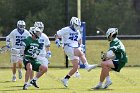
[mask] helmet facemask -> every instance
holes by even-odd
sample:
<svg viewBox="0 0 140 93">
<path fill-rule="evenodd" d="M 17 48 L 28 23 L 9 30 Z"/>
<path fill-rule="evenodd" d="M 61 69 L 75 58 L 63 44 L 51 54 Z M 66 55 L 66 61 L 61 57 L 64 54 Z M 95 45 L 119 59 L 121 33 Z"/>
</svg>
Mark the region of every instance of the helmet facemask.
<svg viewBox="0 0 140 93">
<path fill-rule="evenodd" d="M 76 30 L 80 30 L 81 23 L 80 19 L 79 19 L 76 17 L 72 17 L 70 21 L 70 25 Z"/>
<path fill-rule="evenodd" d="M 109 28 L 107 32 L 106 33 L 106 34 L 108 41 L 112 41 L 113 39 L 117 37 L 118 31 L 118 29 L 116 28 Z"/>
<path fill-rule="evenodd" d="M 41 35 L 41 30 L 37 27 L 30 27 L 30 28 L 29 32 L 33 35 L 38 39 Z"/>
<path fill-rule="evenodd" d="M 19 20 L 17 23 L 17 28 L 20 29 L 18 30 L 23 32 L 25 28 L 26 25 L 24 21 L 23 20 Z"/>
<path fill-rule="evenodd" d="M 80 26 L 75 24 L 73 26 L 75 30 L 80 30 Z"/>
<path fill-rule="evenodd" d="M 34 27 L 38 27 L 41 31 L 42 33 L 44 29 L 44 24 L 41 22 L 35 22 L 34 25 Z"/>
</svg>

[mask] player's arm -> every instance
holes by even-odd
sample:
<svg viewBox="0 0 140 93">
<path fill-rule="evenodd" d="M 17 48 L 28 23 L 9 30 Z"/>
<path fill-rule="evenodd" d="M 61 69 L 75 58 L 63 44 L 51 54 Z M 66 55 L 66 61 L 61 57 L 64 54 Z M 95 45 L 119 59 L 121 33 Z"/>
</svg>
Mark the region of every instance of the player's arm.
<svg viewBox="0 0 140 93">
<path fill-rule="evenodd" d="M 46 54 L 46 58 L 51 58 L 52 52 L 51 54 L 50 45 L 51 44 L 49 38 L 47 36 L 45 41 L 47 42 L 45 42 Z"/>
<path fill-rule="evenodd" d="M 112 50 L 108 50 L 110 51 L 107 51 L 105 54 L 102 50 L 101 55 L 101 59 L 104 61 L 111 59 L 115 59 L 115 57 L 116 57 L 114 52 Z"/>
<path fill-rule="evenodd" d="M 12 47 L 10 45 L 10 37 L 8 36 L 6 36 L 6 47 L 8 48 Z"/>
<path fill-rule="evenodd" d="M 52 52 L 51 54 L 50 45 L 47 45 L 46 48 L 46 58 L 49 58 L 47 59 L 51 58 Z"/>
<path fill-rule="evenodd" d="M 21 55 L 22 57 L 24 54 L 24 52 L 28 44 L 27 42 L 28 42 L 25 38 L 22 42 Z"/>
<path fill-rule="evenodd" d="M 11 48 L 11 40 L 13 37 L 13 31 L 7 36 L 6 37 L 6 46 L 7 48 Z"/>
<path fill-rule="evenodd" d="M 57 34 L 54 35 L 55 39 L 55 43 L 59 49 L 60 45 L 61 47 L 61 40 L 60 42 L 61 34 L 61 30 L 57 31 Z"/>
</svg>

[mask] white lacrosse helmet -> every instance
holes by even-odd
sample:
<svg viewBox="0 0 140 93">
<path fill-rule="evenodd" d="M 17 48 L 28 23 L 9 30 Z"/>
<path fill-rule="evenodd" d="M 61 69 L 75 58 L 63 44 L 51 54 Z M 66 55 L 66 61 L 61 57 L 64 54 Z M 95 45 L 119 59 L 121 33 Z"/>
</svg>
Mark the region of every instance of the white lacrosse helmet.
<svg viewBox="0 0 140 93">
<path fill-rule="evenodd" d="M 40 29 L 42 33 L 44 29 L 44 24 L 41 22 L 35 22 L 34 24 L 34 28 L 35 27 L 41 28 Z"/>
<path fill-rule="evenodd" d="M 74 29 L 79 30 L 80 30 L 81 23 L 80 19 L 76 17 L 72 17 L 70 21 L 70 25 L 74 27 Z"/>
<path fill-rule="evenodd" d="M 111 37 L 116 34 L 117 36 L 118 32 L 118 28 L 109 28 L 106 33 L 106 37 L 109 38 L 110 35 Z"/>
<path fill-rule="evenodd" d="M 36 38 L 39 38 L 40 37 L 42 32 L 41 32 L 40 28 L 36 27 L 30 27 L 29 33 L 30 31 L 31 35 L 35 35 Z"/>
<path fill-rule="evenodd" d="M 17 23 L 17 28 L 21 30 L 22 32 L 24 30 L 26 25 L 24 21 L 23 20 L 19 20 Z"/>
</svg>

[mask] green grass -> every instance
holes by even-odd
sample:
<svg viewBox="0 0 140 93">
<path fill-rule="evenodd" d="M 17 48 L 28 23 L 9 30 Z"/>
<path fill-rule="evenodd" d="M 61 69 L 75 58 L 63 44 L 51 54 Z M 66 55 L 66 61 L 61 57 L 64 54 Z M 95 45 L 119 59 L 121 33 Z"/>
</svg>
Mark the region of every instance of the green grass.
<svg viewBox="0 0 140 93">
<path fill-rule="evenodd" d="M 95 86 L 98 82 L 101 68 L 98 68 L 90 72 L 85 71 L 84 69 L 80 69 L 81 76 L 82 77 L 78 79 L 72 77 L 69 82 L 69 86 L 68 88 L 64 88 L 62 84 L 60 83 L 60 79 L 64 77 L 68 72 L 71 68 L 65 69 L 67 68 L 49 68 L 49 70 L 47 75 L 48 76 L 44 75 L 38 81 L 40 88 L 38 89 L 31 87 L 27 90 L 22 90 L 22 87 L 24 83 L 24 78 L 20 80 L 18 79 L 17 78 L 17 82 L 11 82 L 11 79 L 12 73 L 11 69 L 0 69 L 0 93 L 139 93 L 140 91 L 140 73 L 139 75 L 140 68 L 138 67 L 126 67 L 122 69 L 121 73 L 112 72 L 110 73 L 113 84 L 108 88 L 110 89 L 102 90 L 92 90 L 91 87 Z M 101 62 L 100 57 L 100 52 L 102 51 L 106 51 L 107 48 L 108 50 L 108 42 L 105 40 L 91 40 L 86 42 L 87 46 L 86 56 L 88 60 L 89 63 L 99 63 Z M 140 67 L 140 58 L 139 60 L 140 55 L 139 50 L 140 52 L 140 40 L 123 40 L 124 45 L 125 45 L 128 57 L 128 64 L 126 65 L 139 65 Z M 55 42 L 51 42 L 51 44 L 52 58 L 50 59 L 51 65 L 50 63 L 49 67 L 53 66 L 57 67 L 58 66 L 64 67 L 65 65 L 64 52 L 62 48 L 58 49 L 54 43 Z M 7 67 L 11 66 L 10 61 L 10 56 L 9 52 L 7 52 L 3 54 L 0 54 L 0 67 Z M 0 46 L 4 45 L 4 42 L 0 42 Z M 25 72 L 25 70 L 24 69 L 23 72 L 23 76 Z M 69 61 L 70 65 L 72 64 Z"/>
<path fill-rule="evenodd" d="M 86 70 L 82 69 L 79 70 L 81 74 L 81 76 L 78 80 L 78 78 L 71 77 L 71 78 L 69 81 L 69 86 L 70 87 L 66 88 L 61 84 L 60 79 L 66 75 L 66 74 L 70 69 L 69 67 L 68 69 L 62 68 L 50 68 L 47 75 L 48 76 L 44 75 L 38 80 L 39 89 L 34 88 L 33 86 L 28 88 L 28 90 L 22 90 L 22 87 L 24 83 L 24 78 L 20 80 L 18 78 L 16 82 L 11 82 L 11 70 L 9 69 L 0 69 L 0 76 L 1 74 L 0 81 L 0 93 L 139 93 L 140 91 L 140 74 L 138 74 L 140 70 L 140 68 L 136 67 L 126 67 L 122 69 L 121 73 L 113 72 L 110 73 L 111 78 L 113 82 L 113 83 L 108 89 L 104 90 L 92 90 L 91 87 L 95 86 L 98 82 L 101 68 L 95 68 L 97 69 L 90 71 L 92 72 L 87 72 Z M 25 70 L 24 69 L 23 72 L 23 76 L 25 72 Z"/>
<path fill-rule="evenodd" d="M 107 51 L 108 47 L 108 41 L 106 40 L 87 40 L 86 45 L 87 45 L 86 47 L 87 51 L 86 49 L 86 55 L 88 62 L 92 64 L 95 63 L 99 63 L 101 62 L 100 57 L 100 52 L 103 51 Z M 128 63 L 127 65 L 135 66 L 138 65 L 140 66 L 140 58 L 139 60 L 140 55 L 139 50 L 140 52 L 140 40 L 122 40 L 122 41 L 124 44 L 126 48 L 126 50 L 128 57 Z M 54 66 L 57 67 L 61 66 L 65 67 L 65 59 L 64 52 L 62 48 L 57 48 L 54 42 L 55 41 L 51 41 L 51 45 L 52 57 L 50 60 L 51 63 L 50 66 Z M 0 67 L 11 66 L 10 61 L 10 55 L 7 51 L 7 53 L 0 54 Z M 4 42 L 0 42 L 0 46 L 4 45 L 6 43 Z M 69 61 L 70 65 L 72 64 Z"/>
</svg>

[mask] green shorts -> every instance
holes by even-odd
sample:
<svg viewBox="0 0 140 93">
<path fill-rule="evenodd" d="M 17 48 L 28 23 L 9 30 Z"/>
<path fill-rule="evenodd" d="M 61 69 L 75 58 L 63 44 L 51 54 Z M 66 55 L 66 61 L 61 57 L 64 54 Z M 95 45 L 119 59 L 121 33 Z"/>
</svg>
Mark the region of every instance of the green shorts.
<svg viewBox="0 0 140 93">
<path fill-rule="evenodd" d="M 121 62 L 117 60 L 118 61 L 114 60 L 113 61 L 114 66 L 116 67 L 111 69 L 117 72 L 121 72 L 119 71 L 124 67 L 126 63 L 125 62 Z"/>
<path fill-rule="evenodd" d="M 25 68 L 25 70 L 27 70 L 26 65 L 29 63 L 31 63 L 32 67 L 33 70 L 38 72 L 39 70 L 39 66 L 40 68 L 41 63 L 35 59 L 31 58 L 24 58 L 23 61 Z"/>
</svg>

